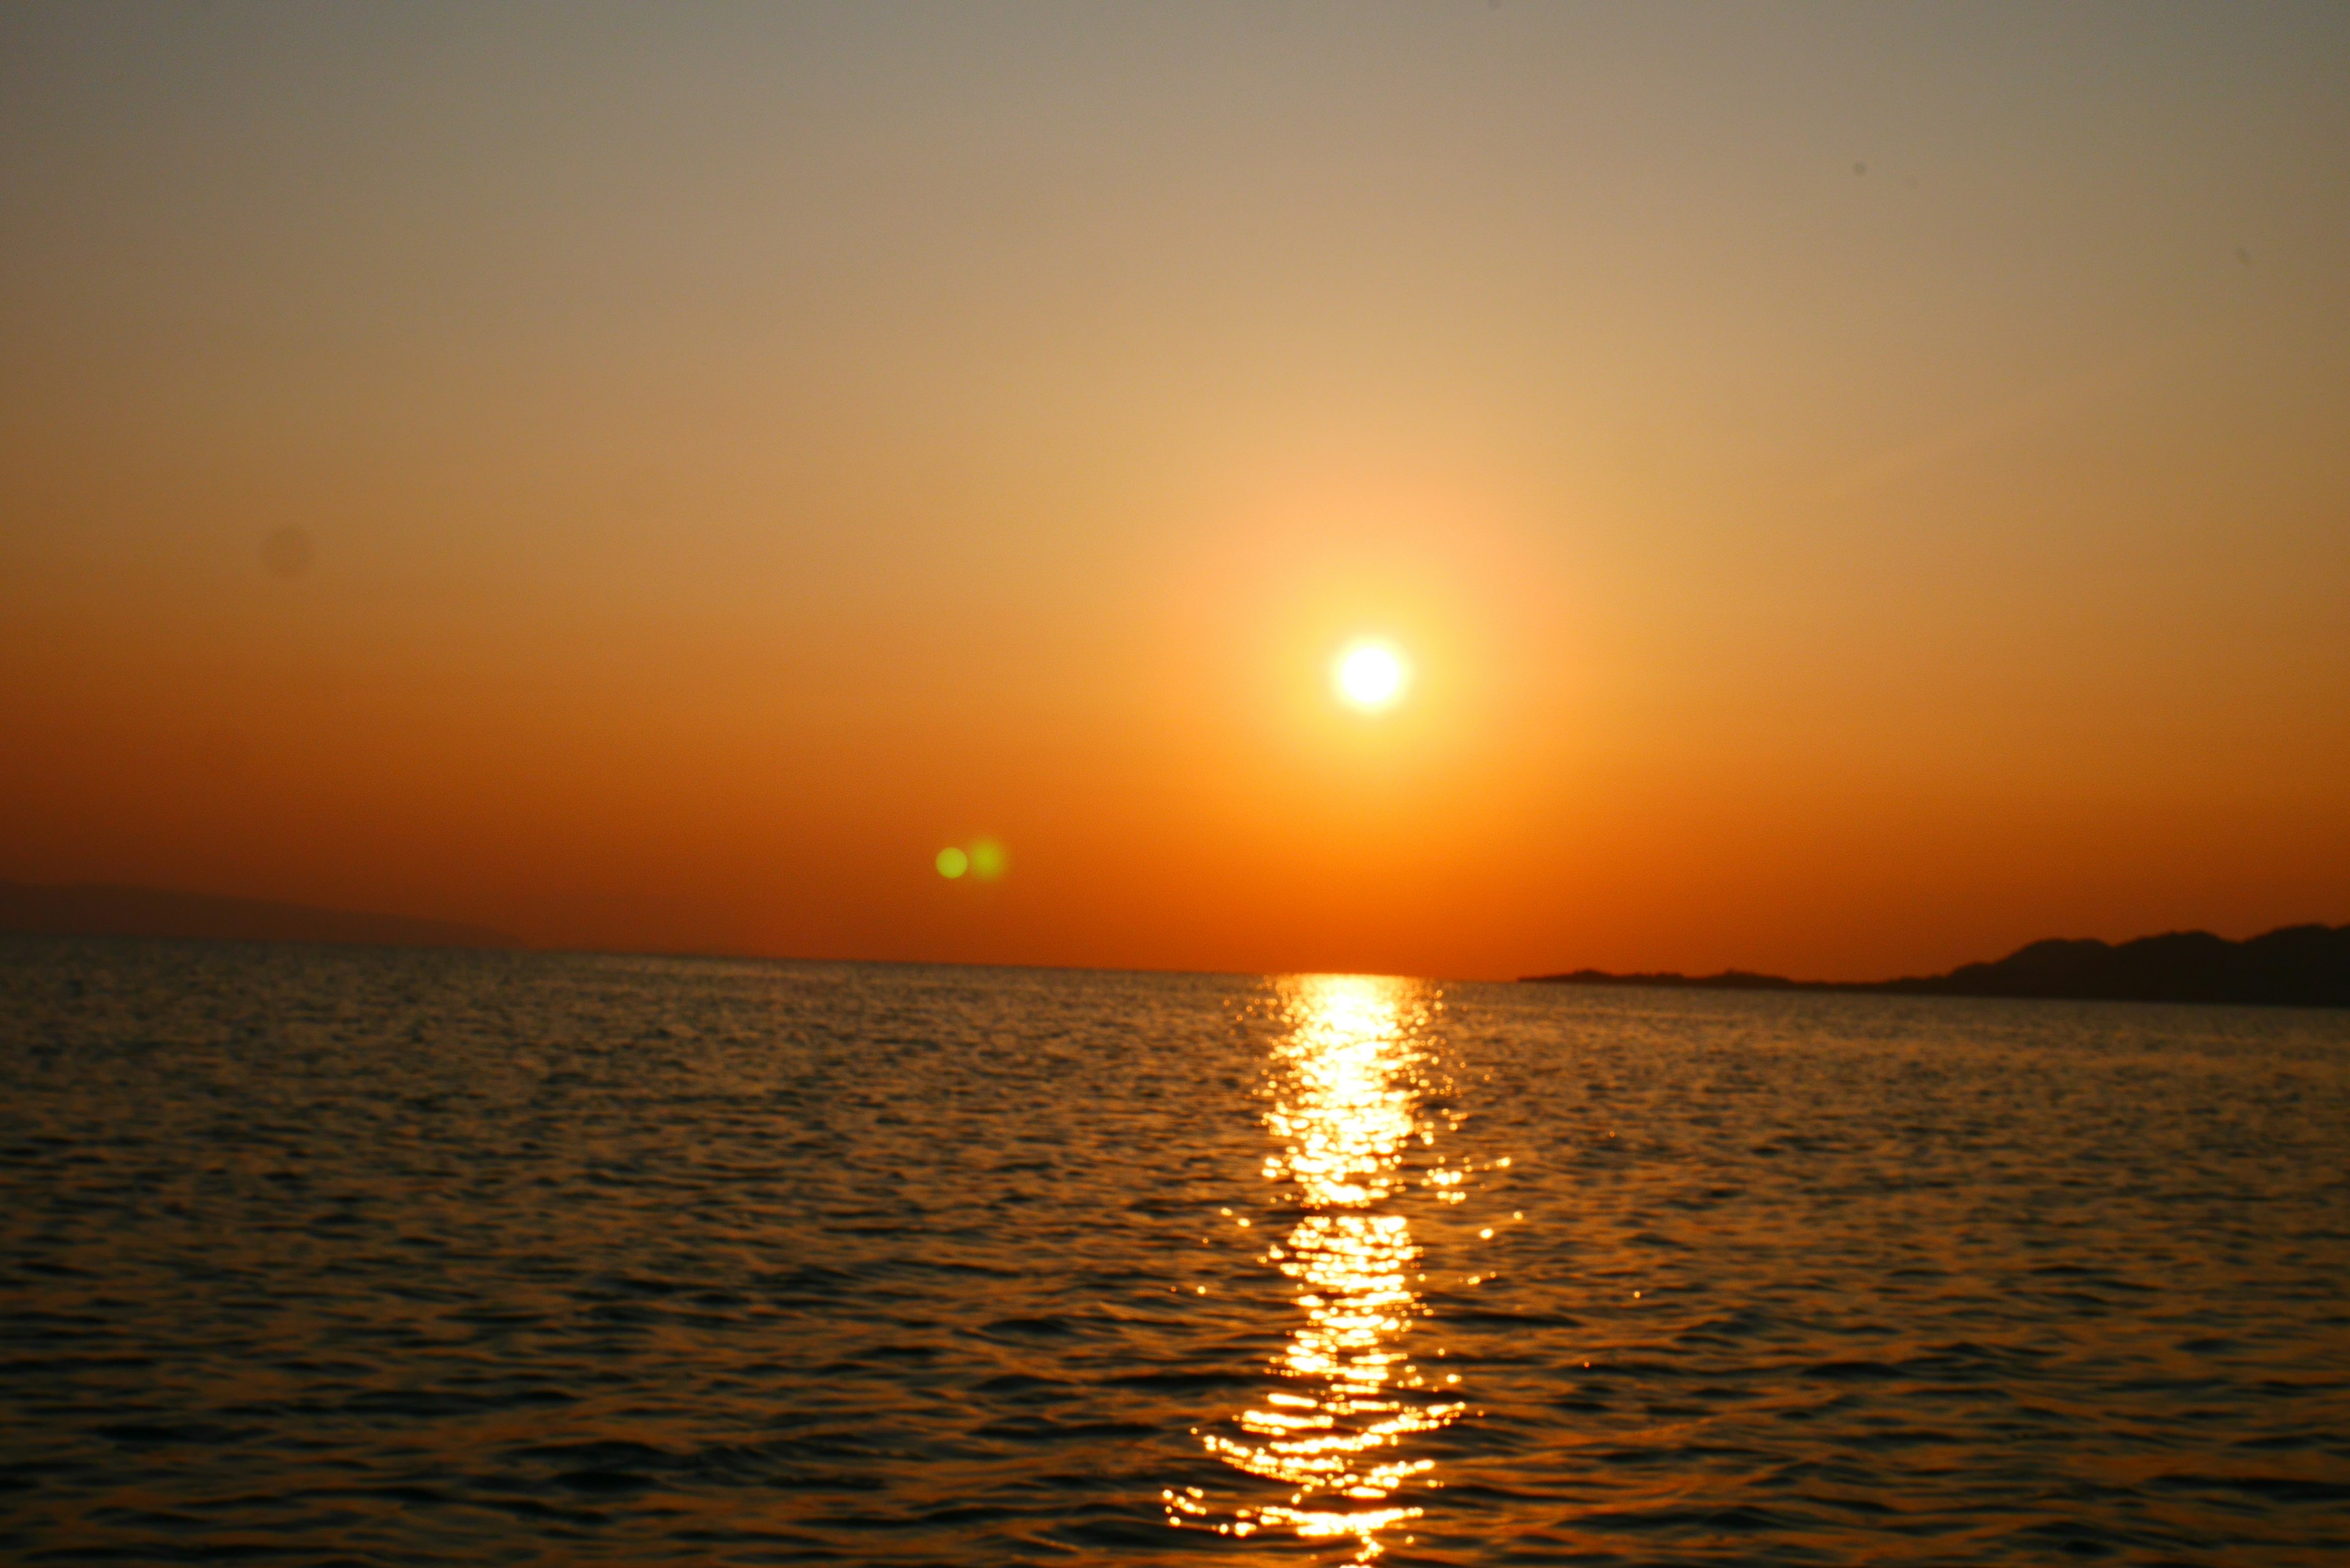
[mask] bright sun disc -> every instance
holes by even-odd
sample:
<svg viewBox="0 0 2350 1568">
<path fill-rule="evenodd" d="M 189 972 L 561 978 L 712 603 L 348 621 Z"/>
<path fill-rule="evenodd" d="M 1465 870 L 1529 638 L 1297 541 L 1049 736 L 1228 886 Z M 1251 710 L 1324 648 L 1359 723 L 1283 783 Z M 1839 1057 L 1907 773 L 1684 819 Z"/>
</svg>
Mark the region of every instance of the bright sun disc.
<svg viewBox="0 0 2350 1568">
<path fill-rule="evenodd" d="M 1389 642 L 1367 640 L 1352 644 L 1340 654 L 1334 666 L 1335 683 L 1339 697 L 1349 705 L 1366 712 L 1384 710 L 1399 700 L 1409 681 L 1409 667 L 1401 651 Z"/>
</svg>

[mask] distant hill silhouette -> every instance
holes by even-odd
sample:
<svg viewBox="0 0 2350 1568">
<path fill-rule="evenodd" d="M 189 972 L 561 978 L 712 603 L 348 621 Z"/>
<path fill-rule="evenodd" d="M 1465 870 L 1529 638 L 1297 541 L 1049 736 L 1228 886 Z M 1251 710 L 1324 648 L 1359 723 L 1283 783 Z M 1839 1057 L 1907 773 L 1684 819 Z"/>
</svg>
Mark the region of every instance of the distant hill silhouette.
<svg viewBox="0 0 2350 1568">
<path fill-rule="evenodd" d="M 0 881 L 0 933 L 60 936 L 154 937 L 280 942 L 310 942 L 411 947 L 519 948 L 525 944 L 504 933 L 477 926 L 381 914 L 327 909 L 268 901 L 117 886 L 42 886 Z"/>
<path fill-rule="evenodd" d="M 1999 961 L 1967 964 L 1946 974 L 1870 982 L 1810 981 L 1735 971 L 1695 978 L 1674 973 L 1617 974 L 1593 970 L 1524 977 L 1532 982 L 1748 990 L 1859 992 L 1902 994 L 2331 1006 L 2350 1006 L 2350 926 L 2307 925 L 2282 929 L 2240 942 L 2200 931 L 2175 932 L 2114 944 L 2094 940 L 2050 940 L 2034 942 Z"/>
</svg>

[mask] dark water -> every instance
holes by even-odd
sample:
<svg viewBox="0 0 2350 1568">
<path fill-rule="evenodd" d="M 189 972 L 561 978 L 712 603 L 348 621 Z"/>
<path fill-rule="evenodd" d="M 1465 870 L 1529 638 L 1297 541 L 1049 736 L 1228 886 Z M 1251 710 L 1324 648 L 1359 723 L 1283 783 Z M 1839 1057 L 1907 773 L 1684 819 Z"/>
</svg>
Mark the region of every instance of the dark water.
<svg viewBox="0 0 2350 1568">
<path fill-rule="evenodd" d="M 1 944 L 0 1558 L 10 1562 L 1142 1563 L 1181 1561 L 1499 1563 L 2343 1563 L 2350 1550 L 2350 1015 L 2309 1012 L 459 954 L 26 941 Z"/>
</svg>

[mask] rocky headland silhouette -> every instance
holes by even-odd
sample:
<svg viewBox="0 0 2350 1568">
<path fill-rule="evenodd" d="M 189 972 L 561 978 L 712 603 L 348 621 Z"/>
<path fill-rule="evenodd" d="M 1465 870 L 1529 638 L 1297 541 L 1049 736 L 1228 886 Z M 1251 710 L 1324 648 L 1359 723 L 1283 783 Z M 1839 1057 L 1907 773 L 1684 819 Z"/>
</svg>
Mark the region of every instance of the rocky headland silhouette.
<svg viewBox="0 0 2350 1568">
<path fill-rule="evenodd" d="M 1817 991 L 1927 995 L 2350 1007 L 2350 928 L 2312 924 L 2284 928 L 2237 942 L 2203 931 L 2171 932 L 2114 944 L 2095 940 L 2047 940 L 2033 942 L 2001 960 L 1966 964 L 1943 974 L 1859 982 L 1806 981 L 1735 971 L 1703 976 L 1661 973 L 1620 974 L 1593 970 L 1523 977 L 1530 982 L 1734 990 Z"/>
</svg>

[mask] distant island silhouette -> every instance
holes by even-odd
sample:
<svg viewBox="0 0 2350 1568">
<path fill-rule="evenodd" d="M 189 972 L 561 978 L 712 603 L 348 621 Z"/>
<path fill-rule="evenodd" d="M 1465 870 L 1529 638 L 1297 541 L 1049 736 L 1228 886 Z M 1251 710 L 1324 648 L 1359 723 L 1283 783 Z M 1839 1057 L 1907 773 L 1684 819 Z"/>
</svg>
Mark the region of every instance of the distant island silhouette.
<svg viewBox="0 0 2350 1568">
<path fill-rule="evenodd" d="M 47 886 L 0 881 L 0 934 L 24 935 L 158 938 L 389 946 L 512 949 L 526 945 L 502 931 L 460 923 L 133 887 L 92 885 Z"/>
<path fill-rule="evenodd" d="M 1814 991 L 1925 995 L 2350 1007 L 2350 925 L 2335 928 L 2314 924 L 2283 928 L 2239 942 L 2201 931 L 2174 932 L 2113 944 L 2095 940 L 2048 940 L 2033 942 L 2000 961 L 1970 963 L 1939 975 L 1858 982 L 1804 981 L 1734 971 L 1697 978 L 1676 973 L 1617 974 L 1594 970 L 1523 977 L 1527 982 L 1732 990 Z"/>
</svg>

